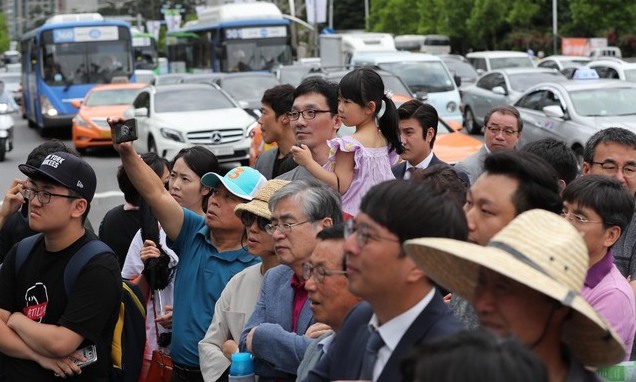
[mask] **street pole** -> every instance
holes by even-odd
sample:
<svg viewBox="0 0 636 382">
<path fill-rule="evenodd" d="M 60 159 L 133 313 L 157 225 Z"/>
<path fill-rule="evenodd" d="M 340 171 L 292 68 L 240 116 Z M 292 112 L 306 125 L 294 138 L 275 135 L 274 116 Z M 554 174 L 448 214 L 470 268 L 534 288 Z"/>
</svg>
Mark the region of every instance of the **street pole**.
<svg viewBox="0 0 636 382">
<path fill-rule="evenodd" d="M 557 38 L 558 34 L 557 19 L 557 0 L 552 0 L 553 25 L 553 53 L 554 55 L 558 54 L 557 47 Z"/>
<path fill-rule="evenodd" d="M 291 26 L 290 33 L 291 31 L 291 39 L 292 47 L 297 50 L 296 51 L 296 59 L 298 59 L 298 40 L 296 23 L 292 23 Z M 296 13 L 295 0 L 289 0 L 290 14 L 293 18 L 296 18 Z"/>
<path fill-rule="evenodd" d="M 365 31 L 369 31 L 369 0 L 364 0 L 365 12 Z"/>
</svg>

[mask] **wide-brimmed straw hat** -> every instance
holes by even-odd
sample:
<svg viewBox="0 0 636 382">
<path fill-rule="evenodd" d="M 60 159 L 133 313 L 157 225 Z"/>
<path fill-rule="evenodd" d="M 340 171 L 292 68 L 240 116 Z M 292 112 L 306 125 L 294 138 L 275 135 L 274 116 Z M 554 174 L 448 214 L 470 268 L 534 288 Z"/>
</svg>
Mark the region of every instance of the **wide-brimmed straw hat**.
<svg viewBox="0 0 636 382">
<path fill-rule="evenodd" d="M 625 352 L 624 345 L 615 332 L 594 308 L 581 297 L 580 292 L 583 287 L 589 264 L 588 251 L 580 233 L 568 222 L 556 214 L 543 210 L 531 210 L 521 214 L 496 235 L 485 247 L 470 243 L 450 239 L 426 238 L 408 240 L 404 244 L 405 251 L 428 276 L 443 287 L 471 301 L 476 287 L 480 267 L 494 271 L 556 300 L 572 309 L 572 315 L 564 324 L 563 342 L 567 344 L 573 357 L 584 365 L 597 367 L 615 364 L 623 360 Z"/>
<path fill-rule="evenodd" d="M 256 193 L 250 202 L 238 204 L 234 210 L 235 214 L 240 217 L 242 213 L 246 211 L 267 219 L 271 221 L 271 213 L 268 207 L 269 200 L 274 193 L 290 182 L 288 181 L 278 179 L 274 179 L 266 182 Z"/>
</svg>

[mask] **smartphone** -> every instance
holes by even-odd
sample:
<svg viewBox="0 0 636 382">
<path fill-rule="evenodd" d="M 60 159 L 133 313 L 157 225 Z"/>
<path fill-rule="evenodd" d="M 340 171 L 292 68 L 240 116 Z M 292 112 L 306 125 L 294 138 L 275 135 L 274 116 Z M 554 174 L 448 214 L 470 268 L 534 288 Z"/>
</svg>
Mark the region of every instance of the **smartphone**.
<svg viewBox="0 0 636 382">
<path fill-rule="evenodd" d="M 81 368 L 92 364 L 96 362 L 97 360 L 97 352 L 96 347 L 95 345 L 91 345 L 78 350 L 76 351 L 80 353 L 86 358 L 86 361 L 73 360 L 75 364 Z"/>
<path fill-rule="evenodd" d="M 136 118 L 132 118 L 122 122 L 115 124 L 113 134 L 115 143 L 120 143 L 124 142 L 133 141 L 138 139 Z"/>
</svg>

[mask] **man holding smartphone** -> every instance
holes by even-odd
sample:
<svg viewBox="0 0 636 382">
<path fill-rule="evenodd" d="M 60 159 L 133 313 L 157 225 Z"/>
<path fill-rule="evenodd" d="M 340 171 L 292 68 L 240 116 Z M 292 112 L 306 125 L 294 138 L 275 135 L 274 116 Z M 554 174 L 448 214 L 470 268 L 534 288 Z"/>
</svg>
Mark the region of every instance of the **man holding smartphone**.
<svg viewBox="0 0 636 382">
<path fill-rule="evenodd" d="M 114 326 L 118 316 L 121 297 L 121 280 L 119 266 L 116 256 L 109 252 L 98 254 L 85 265 L 68 291 L 65 286 L 65 270 L 83 244 L 97 239 L 95 234 L 85 229 L 84 225 L 96 187 L 96 177 L 93 169 L 83 160 L 69 153 L 57 152 L 45 157 L 38 167 L 26 164 L 18 167 L 29 179 L 20 185 L 22 197 L 29 203 L 29 227 L 40 234 L 32 250 L 19 257 L 15 246 L 9 253 L 0 271 L 0 351 L 6 355 L 5 367 L 6 381 L 58 381 L 58 376 L 67 377 L 74 376 L 73 381 L 108 381 L 111 367 L 110 351 Z"/>
</svg>

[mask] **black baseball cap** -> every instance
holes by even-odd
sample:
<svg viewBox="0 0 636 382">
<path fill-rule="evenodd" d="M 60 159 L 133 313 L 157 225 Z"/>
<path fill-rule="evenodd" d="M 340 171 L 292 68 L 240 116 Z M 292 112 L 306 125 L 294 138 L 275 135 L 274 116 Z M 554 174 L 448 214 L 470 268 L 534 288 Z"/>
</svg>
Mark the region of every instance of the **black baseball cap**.
<svg viewBox="0 0 636 382">
<path fill-rule="evenodd" d="M 96 188 L 96 176 L 94 171 L 90 165 L 82 159 L 72 154 L 64 152 L 55 152 L 55 153 L 47 155 L 40 165 L 39 168 L 28 164 L 22 164 L 18 166 L 20 171 L 27 176 L 34 179 L 42 178 L 54 181 L 75 192 L 90 203 L 94 195 Z"/>
</svg>

